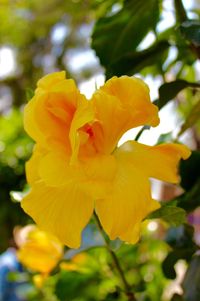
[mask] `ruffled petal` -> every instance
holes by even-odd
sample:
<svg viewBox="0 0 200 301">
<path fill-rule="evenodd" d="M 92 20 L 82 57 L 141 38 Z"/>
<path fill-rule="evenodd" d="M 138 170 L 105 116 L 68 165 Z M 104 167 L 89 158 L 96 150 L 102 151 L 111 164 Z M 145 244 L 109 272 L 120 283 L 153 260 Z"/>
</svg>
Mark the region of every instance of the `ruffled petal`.
<svg viewBox="0 0 200 301">
<path fill-rule="evenodd" d="M 46 186 L 44 182 L 40 181 L 33 185 L 29 194 L 22 200 L 21 205 L 25 212 L 31 216 L 41 229 L 48 231 L 58 237 L 62 243 L 67 245 L 72 248 L 78 248 L 80 245 L 81 237 L 81 233 L 83 229 L 88 222 L 93 212 L 93 201 L 87 194 L 80 190 L 77 184 L 69 184 L 59 188 Z"/>
<path fill-rule="evenodd" d="M 157 146 L 149 146 L 139 143 L 135 141 L 128 141 L 118 148 L 117 152 L 120 153 L 120 156 L 126 159 L 129 163 L 131 165 L 141 170 L 145 174 L 149 177 L 155 178 L 164 181 L 172 183 L 178 183 L 180 180 L 178 173 L 178 164 L 181 159 L 186 159 L 190 156 L 191 152 L 187 146 L 179 144 L 174 143 L 155 145 Z"/>
<path fill-rule="evenodd" d="M 111 239 L 114 239 L 118 237 L 123 240 L 130 243 L 135 243 L 139 240 L 140 226 L 141 221 L 152 211 L 160 207 L 159 203 L 155 201 L 151 198 L 150 186 L 149 179 L 140 170 L 129 164 L 129 162 L 120 157 L 120 154 L 116 154 L 116 158 L 118 163 L 118 168 L 113 185 L 112 191 L 103 199 L 95 201 L 95 209 L 99 217 L 103 227 Z"/>
<path fill-rule="evenodd" d="M 125 76 L 118 78 L 114 77 L 106 82 L 104 86 L 99 89 L 93 96 L 92 101 L 96 113 L 96 117 L 100 124 L 95 129 L 96 143 L 98 150 L 106 152 L 111 152 L 113 151 L 122 135 L 129 129 L 142 125 L 148 125 L 155 126 L 159 125 L 158 108 L 150 102 L 149 89 L 143 81 L 137 78 L 132 78 Z"/>
<path fill-rule="evenodd" d="M 62 72 L 56 72 L 49 74 L 46 75 L 39 80 L 37 84 L 38 88 L 40 88 L 44 90 L 50 90 L 58 83 L 63 82 L 61 81 L 65 80 L 66 72 L 64 71 L 60 71 Z"/>
<path fill-rule="evenodd" d="M 80 104 L 84 97 L 79 92 L 73 80 L 69 79 L 70 80 L 65 79 L 65 73 L 61 72 L 46 76 L 40 80 L 34 96 L 25 107 L 24 114 L 24 123 L 25 129 L 28 133 L 35 141 L 48 148 L 52 148 L 53 143 L 49 145 L 49 141 L 55 140 L 66 146 L 66 149 L 70 152 L 69 132 L 73 117 L 78 105 Z"/>
<path fill-rule="evenodd" d="M 71 158 L 71 162 L 72 164 L 76 162 L 78 157 L 79 149 L 81 145 L 81 143 L 85 144 L 88 140 L 90 135 L 87 132 L 87 128 L 84 129 L 84 126 L 94 121 L 95 115 L 94 117 L 94 112 L 93 107 L 92 107 L 90 102 L 88 101 L 82 96 L 82 100 L 80 97 L 80 101 L 77 109 L 75 113 L 72 121 L 71 124 L 69 135 L 71 146 L 72 153 Z M 78 131 L 81 129 L 82 127 L 82 131 Z"/>
</svg>

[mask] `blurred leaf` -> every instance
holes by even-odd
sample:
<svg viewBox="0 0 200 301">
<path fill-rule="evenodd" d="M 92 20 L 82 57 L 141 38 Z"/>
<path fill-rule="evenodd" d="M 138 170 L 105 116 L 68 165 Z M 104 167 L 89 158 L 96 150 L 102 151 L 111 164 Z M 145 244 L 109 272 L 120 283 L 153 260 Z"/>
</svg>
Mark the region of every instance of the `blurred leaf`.
<svg viewBox="0 0 200 301">
<path fill-rule="evenodd" d="M 58 297 L 60 301 L 64 301 L 73 300 L 81 296 L 85 296 L 86 301 L 87 299 L 87 295 L 97 290 L 97 286 L 99 279 L 98 280 L 98 275 L 84 274 L 79 274 L 81 273 L 66 271 L 68 272 L 60 272 L 58 280 L 55 289 L 55 293 L 57 297 Z M 88 299 L 91 300 L 95 300 L 93 299 Z"/>
<path fill-rule="evenodd" d="M 101 18 L 96 22 L 92 36 L 92 47 L 96 50 L 97 55 L 100 59 L 101 64 L 107 67 L 114 61 L 126 53 L 134 51 L 139 44 L 149 31 L 149 30 L 154 29 L 158 20 L 159 16 L 159 0 L 151 0 L 147 1 L 139 0 L 126 0 L 122 9 L 114 15 Z"/>
<path fill-rule="evenodd" d="M 1 147 L 0 156 L 0 238 L 1 236 L 0 245 L 0 252 L 8 247 L 13 236 L 13 229 L 15 225 L 21 225 L 27 222 L 28 218 L 18 203 L 12 203 L 10 196 L 10 191 L 22 191 L 26 182 L 24 168 L 25 162 L 30 156 L 33 144 L 30 138 L 25 133 L 23 127 L 21 110 L 14 109 L 0 118 L 0 149 Z"/>
<path fill-rule="evenodd" d="M 176 274 L 175 267 L 174 267 L 178 260 L 183 259 L 187 261 L 189 261 L 196 250 L 189 248 L 187 249 L 176 249 L 168 254 L 164 261 L 162 265 L 163 271 L 166 277 L 170 279 L 174 279 L 176 278 Z"/>
<path fill-rule="evenodd" d="M 150 214 L 151 215 L 147 217 L 150 218 L 160 218 L 167 222 L 171 225 L 173 226 L 177 226 L 184 223 L 186 220 L 186 214 L 184 209 L 174 206 L 164 205 L 162 207 Z"/>
<path fill-rule="evenodd" d="M 194 186 L 188 191 L 187 191 L 179 197 L 177 199 L 177 205 L 179 206 L 188 212 L 190 212 L 194 210 L 200 206 L 200 180 L 198 180 Z"/>
<path fill-rule="evenodd" d="M 96 17 L 97 18 L 104 16 L 104 15 L 112 9 L 113 4 L 119 4 L 123 1 L 109 0 L 101 0 L 97 1 L 93 1 L 91 4 L 93 10 L 94 10 Z"/>
<path fill-rule="evenodd" d="M 181 32 L 187 40 L 188 40 L 197 47 L 200 47 L 200 21 L 198 20 L 187 20 L 181 24 L 180 29 Z"/>
<path fill-rule="evenodd" d="M 200 115 L 200 99 L 192 108 L 190 112 L 185 121 L 181 127 L 181 128 L 178 134 L 178 137 L 182 135 L 185 131 L 194 125 L 195 125 L 196 122 L 199 121 Z"/>
<path fill-rule="evenodd" d="M 172 132 L 167 132 L 169 133 L 162 134 L 160 135 L 158 140 L 157 143 L 158 144 L 166 143 L 167 142 L 171 142 L 173 140 L 172 136 Z"/>
<path fill-rule="evenodd" d="M 187 253 L 187 250 L 177 250 L 170 252 L 165 259 L 162 264 L 163 271 L 165 276 L 169 279 L 175 279 L 176 277 L 175 265 L 177 261 L 181 258 L 184 258 L 186 253 Z"/>
<path fill-rule="evenodd" d="M 180 163 L 179 171 L 181 178 L 181 180 L 180 185 L 186 190 L 190 190 L 200 178 L 200 151 L 192 151 L 192 153 L 190 157 L 186 160 L 182 160 Z"/>
<path fill-rule="evenodd" d="M 11 282 L 25 282 L 26 280 L 26 283 L 29 279 L 29 275 L 25 272 L 19 272 L 11 271 L 13 272 L 9 272 L 7 276 L 7 279 Z"/>
<path fill-rule="evenodd" d="M 183 224 L 183 225 L 176 227 L 171 227 L 167 232 L 165 240 L 172 248 L 177 249 L 182 249 L 195 248 L 196 245 L 195 244 L 193 240 L 194 230 L 194 229 L 191 225 L 187 224 Z"/>
<path fill-rule="evenodd" d="M 200 84 L 196 83 L 187 82 L 187 81 L 180 79 L 177 80 L 163 84 L 159 89 L 159 99 L 154 102 L 159 108 L 160 109 L 164 106 L 171 100 L 182 90 L 188 87 L 196 88 L 200 88 Z"/>
<path fill-rule="evenodd" d="M 138 72 L 144 68 L 148 66 L 154 65 L 166 52 L 170 46 L 168 42 L 166 41 L 159 41 L 147 49 L 146 49 L 142 51 L 135 52 L 137 51 L 130 52 L 130 51 L 123 55 L 118 59 L 117 59 L 110 64 L 107 70 L 107 78 L 108 78 L 114 75 L 120 76 L 125 74 L 129 75 L 133 75 L 133 74 Z"/>
<path fill-rule="evenodd" d="M 27 88 L 26 91 L 26 98 L 28 102 L 30 99 L 32 99 L 33 95 L 34 97 L 34 92 L 31 88 Z"/>
<path fill-rule="evenodd" d="M 194 253 L 198 248 L 198 247 L 193 240 L 194 229 L 191 225 L 185 224 L 178 227 L 174 227 L 170 228 L 169 229 L 166 236 L 166 241 L 173 249 L 166 257 L 162 265 L 163 271 L 166 277 L 170 279 L 174 279 L 176 278 L 176 274 L 174 266 L 179 259 L 183 259 L 187 261 L 189 261 Z"/>
<path fill-rule="evenodd" d="M 115 290 L 117 291 L 107 294 L 107 295 L 105 299 L 102 301 L 110 301 L 119 300 L 120 296 L 120 295 L 119 291 Z"/>
<path fill-rule="evenodd" d="M 184 301 L 181 295 L 180 295 L 176 293 L 175 293 L 172 298 L 171 301 Z"/>
<path fill-rule="evenodd" d="M 195 301 L 200 300 L 200 256 L 198 255 L 199 256 L 194 256 L 189 266 L 182 284 L 184 292 L 183 296 L 185 301 Z"/>
</svg>

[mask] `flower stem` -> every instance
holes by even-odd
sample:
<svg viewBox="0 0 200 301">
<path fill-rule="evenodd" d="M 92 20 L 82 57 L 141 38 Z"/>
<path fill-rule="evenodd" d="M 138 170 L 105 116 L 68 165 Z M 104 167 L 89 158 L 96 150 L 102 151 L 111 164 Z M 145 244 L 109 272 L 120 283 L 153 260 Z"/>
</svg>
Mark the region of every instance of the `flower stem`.
<svg viewBox="0 0 200 301">
<path fill-rule="evenodd" d="M 143 126 L 141 130 L 139 131 L 134 140 L 137 141 L 138 141 L 140 137 L 144 131 L 145 130 L 149 129 L 148 130 L 150 129 L 150 126 Z"/>
<path fill-rule="evenodd" d="M 105 242 L 106 247 L 111 256 L 115 266 L 116 270 L 117 270 L 123 284 L 125 293 L 129 301 L 136 301 L 136 299 L 132 291 L 131 290 L 129 283 L 127 281 L 120 263 L 115 253 L 111 248 L 110 245 L 110 241 L 103 229 L 98 217 L 96 213 L 94 211 L 94 216 L 96 223 L 103 238 Z"/>
</svg>

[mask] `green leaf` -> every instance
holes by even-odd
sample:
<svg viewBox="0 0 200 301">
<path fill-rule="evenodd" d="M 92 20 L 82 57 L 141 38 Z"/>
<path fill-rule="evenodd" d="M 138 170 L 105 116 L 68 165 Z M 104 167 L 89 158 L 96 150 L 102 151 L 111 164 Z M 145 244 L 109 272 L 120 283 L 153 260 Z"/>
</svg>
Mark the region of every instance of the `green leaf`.
<svg viewBox="0 0 200 301">
<path fill-rule="evenodd" d="M 200 47 L 200 21 L 198 20 L 187 20 L 181 24 L 180 29 L 181 32 L 187 40 L 188 40 L 197 47 Z"/>
<path fill-rule="evenodd" d="M 185 224 L 178 227 L 173 227 L 169 228 L 169 229 L 166 236 L 166 241 L 170 246 L 170 247 L 174 249 L 167 255 L 162 265 L 163 271 L 166 277 L 170 279 L 174 279 L 176 278 L 176 274 L 174 266 L 179 259 L 183 259 L 187 261 L 190 261 L 194 253 L 197 251 L 198 247 L 193 240 L 194 229 L 191 225 Z"/>
<path fill-rule="evenodd" d="M 183 224 L 186 220 L 186 214 L 184 209 L 174 206 L 164 205 L 162 207 L 150 214 L 151 215 L 147 218 L 160 218 L 169 223 L 169 224 L 173 226 L 177 226 Z"/>
<path fill-rule="evenodd" d="M 26 91 L 26 100 L 28 101 L 34 96 L 34 92 L 31 88 L 27 88 Z"/>
<path fill-rule="evenodd" d="M 169 253 L 167 257 L 165 259 L 162 264 L 163 271 L 165 276 L 170 279 L 175 279 L 176 277 L 176 272 L 174 266 L 177 261 L 179 258 L 180 257 L 175 254 L 177 253 L 172 252 L 170 253 Z"/>
<path fill-rule="evenodd" d="M 172 132 L 167 132 L 169 133 L 161 134 L 158 139 L 157 144 L 162 144 L 163 143 L 170 142 L 174 139 L 172 137 Z"/>
<path fill-rule="evenodd" d="M 97 55 L 100 59 L 101 64 L 106 67 L 123 55 L 128 52 L 134 51 L 142 40 L 150 30 L 154 29 L 158 20 L 159 16 L 159 0 L 151 0 L 147 1 L 139 0 L 126 0 L 122 9 L 114 15 L 101 18 L 96 22 L 92 36 L 92 47 L 96 52 Z"/>
<path fill-rule="evenodd" d="M 181 177 L 181 181 L 180 184 L 184 189 L 188 191 L 189 190 L 193 187 L 200 178 L 200 151 L 192 151 L 192 153 L 190 157 L 186 160 L 182 160 L 180 163 L 179 172 Z"/>
<path fill-rule="evenodd" d="M 59 275 L 57 283 L 56 282 L 55 293 L 56 295 L 60 301 L 75 300 L 77 297 L 77 299 L 81 296 L 85 296 L 85 300 L 90 298 L 87 298 L 90 293 L 91 290 L 94 291 L 96 290 L 99 283 L 98 275 L 94 275 L 83 273 L 85 274 L 83 274 L 76 272 L 62 271 Z M 91 294 L 94 295 L 94 293 Z"/>
<path fill-rule="evenodd" d="M 144 68 L 148 66 L 154 65 L 156 61 L 161 59 L 161 58 L 165 53 L 168 49 L 170 45 L 167 41 L 159 41 L 147 49 L 144 50 L 139 52 L 133 51 L 135 52 L 130 52 L 130 51 L 123 55 L 117 60 L 113 61 L 108 68 L 107 73 L 107 78 L 111 77 L 111 76 L 115 75 L 119 76 L 124 74 L 131 75 L 138 72 Z"/>
<path fill-rule="evenodd" d="M 194 210 L 200 206 L 200 178 L 193 187 L 188 191 L 182 195 L 178 198 L 177 199 L 177 205 L 179 206 L 188 212 L 190 212 Z"/>
<path fill-rule="evenodd" d="M 195 301 L 200 300 L 200 256 L 198 255 L 199 256 L 194 256 L 189 266 L 187 271 L 182 285 L 184 292 L 183 296 L 185 301 Z"/>
<path fill-rule="evenodd" d="M 198 122 L 200 117 L 200 99 L 192 108 L 190 112 L 185 121 L 181 127 L 181 128 L 178 134 L 178 137 L 182 135 L 185 131 L 197 123 L 195 122 Z"/>
<path fill-rule="evenodd" d="M 166 277 L 170 279 L 175 279 L 176 277 L 176 272 L 174 267 L 176 263 L 179 259 L 184 259 L 188 261 L 190 260 L 194 252 L 194 250 L 189 248 L 190 249 L 176 249 L 168 254 L 164 261 L 162 265 L 163 271 Z"/>
<path fill-rule="evenodd" d="M 193 83 L 180 79 L 174 81 L 166 83 L 160 86 L 159 91 L 159 99 L 154 102 L 159 108 L 160 109 L 164 106 L 171 100 L 182 90 L 188 87 L 195 88 L 200 88 L 200 84 L 196 83 Z"/>
<path fill-rule="evenodd" d="M 165 240 L 173 249 L 191 249 L 191 248 L 196 250 L 196 245 L 193 240 L 194 233 L 194 229 L 191 225 L 187 224 L 184 224 L 177 227 L 170 227 L 167 232 Z"/>
</svg>

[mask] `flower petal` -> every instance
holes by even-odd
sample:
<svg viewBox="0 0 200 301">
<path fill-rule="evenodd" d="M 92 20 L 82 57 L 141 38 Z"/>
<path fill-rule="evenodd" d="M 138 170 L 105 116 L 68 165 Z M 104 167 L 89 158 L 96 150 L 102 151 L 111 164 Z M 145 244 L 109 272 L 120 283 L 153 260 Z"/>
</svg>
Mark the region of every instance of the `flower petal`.
<svg viewBox="0 0 200 301">
<path fill-rule="evenodd" d="M 33 226 L 29 233 L 27 238 L 20 247 L 17 253 L 17 256 L 20 262 L 26 266 L 34 271 L 38 271 L 42 273 L 48 273 L 54 268 L 61 258 L 63 254 L 63 247 L 56 237 L 46 232 L 40 230 L 36 227 Z"/>
<path fill-rule="evenodd" d="M 42 159 L 46 153 L 46 150 L 36 144 L 34 147 L 32 156 L 31 157 L 26 163 L 26 174 L 27 182 L 32 185 L 33 184 L 39 180 L 40 178 L 38 168 L 39 170 L 39 165 Z"/>
<path fill-rule="evenodd" d="M 152 211 L 160 207 L 159 203 L 151 199 L 150 184 L 148 178 L 138 169 L 136 168 L 123 158 L 121 161 L 120 155 L 116 154 L 116 158 L 118 163 L 118 168 L 114 182 L 112 192 L 103 199 L 96 201 L 95 209 L 99 217 L 103 227 L 111 239 L 114 239 L 118 237 L 123 240 L 130 243 L 135 243 L 139 238 L 139 230 L 141 221 Z"/>
<path fill-rule="evenodd" d="M 187 146 L 179 144 L 174 143 L 155 145 L 157 146 L 149 146 L 139 143 L 135 141 L 128 141 L 118 148 L 117 152 L 120 153 L 120 156 L 126 158 L 132 166 L 141 170 L 145 174 L 149 177 L 155 178 L 161 180 L 172 183 L 178 183 L 180 179 L 179 178 L 177 169 L 180 159 L 186 159 L 190 156 L 191 152 Z"/>
<path fill-rule="evenodd" d="M 46 76 L 40 80 L 34 96 L 25 107 L 24 114 L 24 123 L 25 129 L 28 133 L 35 141 L 48 148 L 54 144 L 49 144 L 49 141 L 55 140 L 66 146 L 69 152 L 70 147 L 69 140 L 69 132 L 72 119 L 78 104 L 85 97 L 81 96 L 73 80 L 64 78 L 65 73 L 61 72 L 62 73 L 57 73 Z"/>
<path fill-rule="evenodd" d="M 74 182 L 78 183 L 78 184 L 85 192 L 91 196 L 94 200 L 105 196 L 111 188 L 112 183 L 116 170 L 116 165 L 115 158 L 110 155 L 104 156 L 100 156 L 92 157 L 83 161 L 79 161 L 76 165 L 69 165 L 69 158 L 66 157 L 64 153 L 62 154 L 55 153 L 49 152 L 48 154 L 44 155 L 42 159 L 38 164 L 39 174 L 41 179 L 45 181 L 46 185 L 56 187 L 68 184 Z"/>
<path fill-rule="evenodd" d="M 65 80 L 66 72 L 64 71 L 60 71 L 62 72 L 56 72 L 49 74 L 48 74 L 40 79 L 37 84 L 38 88 L 40 88 L 44 90 L 49 90 L 53 88 L 56 84 L 61 82 L 61 81 Z"/>
<path fill-rule="evenodd" d="M 83 172 L 81 168 L 77 165 L 70 165 L 69 162 L 70 158 L 65 155 L 67 154 L 63 153 L 53 152 L 48 152 L 42 159 L 39 163 L 38 165 L 39 175 L 42 180 L 49 186 L 57 187 L 60 186 L 68 184 L 74 181 L 77 181 L 77 183 L 86 179 Z"/>
<path fill-rule="evenodd" d="M 93 107 L 92 107 L 90 102 L 86 100 L 82 95 L 81 97 L 77 109 L 75 113 L 72 121 L 71 124 L 69 135 L 71 145 L 72 153 L 71 159 L 71 163 L 73 163 L 77 161 L 78 154 L 81 143 L 81 136 L 78 130 L 83 127 L 87 124 L 93 121 L 95 117 Z M 85 135 L 89 137 L 85 131 Z M 87 141 L 87 137 L 86 137 L 86 141 Z"/>
<path fill-rule="evenodd" d="M 137 78 L 132 78 L 125 76 L 118 78 L 114 77 L 107 81 L 104 86 L 99 89 L 93 96 L 92 100 L 98 121 L 99 119 L 100 127 L 96 130 L 97 141 L 99 137 L 98 149 L 104 149 L 105 152 L 112 152 L 116 146 L 118 141 L 125 132 L 131 128 L 146 124 L 146 125 L 157 126 L 159 123 L 158 112 L 158 108 L 150 102 L 149 89 L 143 81 Z"/>
<path fill-rule="evenodd" d="M 21 205 L 25 212 L 32 216 L 37 225 L 42 229 L 52 233 L 59 238 L 62 243 L 72 248 L 78 248 L 80 245 L 81 237 L 81 233 L 83 229 L 88 222 L 93 212 L 93 200 L 81 190 L 79 188 L 76 184 L 66 185 L 63 187 L 47 187 L 44 182 L 40 181 L 33 185 L 30 192 L 22 201 Z"/>
</svg>

